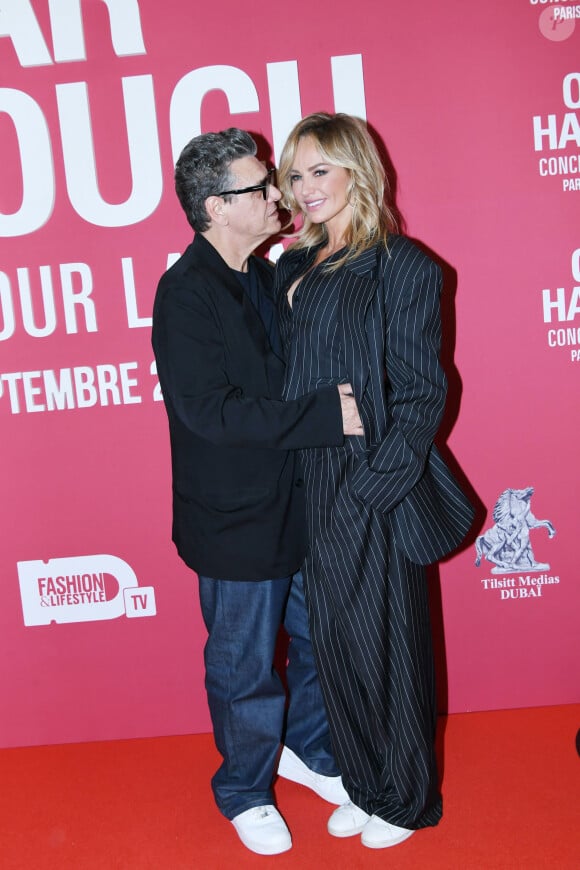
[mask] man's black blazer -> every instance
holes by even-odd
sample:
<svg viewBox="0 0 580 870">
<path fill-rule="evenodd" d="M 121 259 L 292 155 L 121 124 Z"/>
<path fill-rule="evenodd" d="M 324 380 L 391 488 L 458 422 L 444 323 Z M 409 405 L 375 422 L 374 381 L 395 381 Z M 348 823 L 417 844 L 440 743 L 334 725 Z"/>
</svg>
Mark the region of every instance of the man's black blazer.
<svg viewBox="0 0 580 870">
<path fill-rule="evenodd" d="M 221 579 L 256 580 L 288 576 L 300 567 L 307 549 L 304 497 L 295 448 L 339 445 L 343 442 L 340 398 L 334 386 L 289 402 L 281 401 L 285 364 L 272 350 L 262 320 L 234 274 L 211 244 L 199 233 L 180 259 L 160 278 L 154 305 L 152 339 L 158 375 L 169 420 L 173 485 L 173 539 L 184 562 L 199 574 Z M 273 285 L 273 268 L 261 258 L 252 258 L 268 293 Z"/>
</svg>

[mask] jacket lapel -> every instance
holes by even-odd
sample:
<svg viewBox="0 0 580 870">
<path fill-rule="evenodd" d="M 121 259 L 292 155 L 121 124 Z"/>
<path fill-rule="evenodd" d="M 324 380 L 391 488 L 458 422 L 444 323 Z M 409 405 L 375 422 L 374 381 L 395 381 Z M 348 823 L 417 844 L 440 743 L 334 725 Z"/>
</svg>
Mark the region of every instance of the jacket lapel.
<svg viewBox="0 0 580 870">
<path fill-rule="evenodd" d="M 383 348 L 382 324 L 380 314 L 371 318 L 367 316 L 374 300 L 380 297 L 379 259 L 380 245 L 375 245 L 348 263 L 337 272 L 338 290 L 338 328 L 346 367 L 367 433 L 372 434 L 376 428 L 372 403 L 365 393 L 370 378 L 372 382 L 372 395 L 379 395 L 382 388 Z M 315 254 L 317 248 L 289 250 L 279 261 L 276 268 L 277 274 L 276 287 L 280 295 L 287 290 L 288 283 L 304 270 Z"/>
<path fill-rule="evenodd" d="M 208 283 L 231 296 L 242 309 L 243 318 L 249 334 L 261 354 L 265 355 L 271 350 L 265 327 L 259 314 L 251 301 L 244 292 L 242 286 L 218 252 L 201 234 L 197 234 L 190 248 L 192 255 L 192 262 Z M 266 281 L 266 276 L 260 270 L 261 277 Z"/>
<path fill-rule="evenodd" d="M 353 391 L 357 401 L 361 404 L 370 373 L 369 358 L 371 343 L 375 343 L 375 337 L 367 334 L 366 328 L 368 308 L 376 293 L 378 286 L 377 264 L 378 258 L 377 248 L 373 247 L 345 265 L 341 271 L 338 310 L 339 327 L 346 366 L 352 380 Z"/>
</svg>

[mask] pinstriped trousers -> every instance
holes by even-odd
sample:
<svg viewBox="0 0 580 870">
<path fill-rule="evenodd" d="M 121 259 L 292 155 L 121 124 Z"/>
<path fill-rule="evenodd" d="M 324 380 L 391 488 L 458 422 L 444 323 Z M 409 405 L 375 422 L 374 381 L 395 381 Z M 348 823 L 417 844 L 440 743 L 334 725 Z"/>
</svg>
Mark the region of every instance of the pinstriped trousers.
<svg viewBox="0 0 580 870">
<path fill-rule="evenodd" d="M 354 498 L 349 491 L 349 479 L 364 439 L 349 438 L 343 447 L 301 450 L 306 490 L 311 547 L 303 570 L 308 604 L 312 641 L 330 725 L 334 753 L 351 800 L 363 810 L 403 827 L 414 829 L 438 824 L 442 810 L 434 748 L 436 708 L 431 630 L 425 569 L 408 561 L 393 545 L 386 518 Z"/>
</svg>

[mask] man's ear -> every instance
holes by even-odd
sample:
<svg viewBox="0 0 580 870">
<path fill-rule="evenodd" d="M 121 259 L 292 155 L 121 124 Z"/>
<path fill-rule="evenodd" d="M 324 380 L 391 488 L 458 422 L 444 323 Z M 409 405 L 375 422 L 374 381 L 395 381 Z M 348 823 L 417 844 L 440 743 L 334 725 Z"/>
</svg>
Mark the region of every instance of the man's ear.
<svg viewBox="0 0 580 870">
<path fill-rule="evenodd" d="M 227 226 L 228 224 L 226 204 L 223 198 L 216 195 L 210 195 L 205 201 L 206 210 L 212 223 L 222 226 Z"/>
</svg>

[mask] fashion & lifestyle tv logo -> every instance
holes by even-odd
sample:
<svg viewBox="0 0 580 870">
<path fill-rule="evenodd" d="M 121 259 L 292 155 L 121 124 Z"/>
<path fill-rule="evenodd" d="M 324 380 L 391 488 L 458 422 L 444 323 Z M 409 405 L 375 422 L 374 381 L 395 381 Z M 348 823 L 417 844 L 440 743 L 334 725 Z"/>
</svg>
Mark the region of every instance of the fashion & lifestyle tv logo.
<svg viewBox="0 0 580 870">
<path fill-rule="evenodd" d="M 26 626 L 47 625 L 51 623 L 69 623 L 115 619 L 123 615 L 132 618 L 156 615 L 155 592 L 152 586 L 140 586 L 136 574 L 128 563 L 116 556 L 107 554 L 99 554 L 73 557 L 54 558 L 47 561 L 38 560 L 20 561 L 17 565 L 24 622 Z"/>
</svg>

